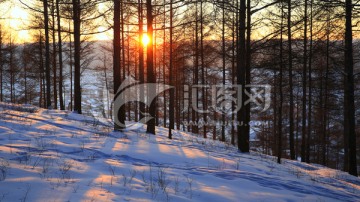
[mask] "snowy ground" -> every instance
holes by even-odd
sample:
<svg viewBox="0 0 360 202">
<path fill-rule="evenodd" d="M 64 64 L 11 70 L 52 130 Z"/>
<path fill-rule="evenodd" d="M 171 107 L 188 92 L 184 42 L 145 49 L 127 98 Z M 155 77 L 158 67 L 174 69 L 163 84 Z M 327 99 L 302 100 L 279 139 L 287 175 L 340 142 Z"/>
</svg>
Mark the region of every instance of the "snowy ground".
<svg viewBox="0 0 360 202">
<path fill-rule="evenodd" d="M 112 131 L 109 123 L 69 112 L 39 109 L 31 106 L 17 106 L 0 103 L 0 201 L 166 201 L 321 201 L 360 201 L 360 179 L 339 171 L 317 165 L 313 165 L 287 160 L 281 166 L 275 162 L 275 158 L 254 153 L 248 154 L 239 154 L 235 148 L 221 143 L 194 137 L 178 131 L 172 140 L 166 139 L 167 129 L 157 128 L 157 136 L 145 134 L 143 126 L 136 130 L 129 130 L 122 133 Z"/>
</svg>

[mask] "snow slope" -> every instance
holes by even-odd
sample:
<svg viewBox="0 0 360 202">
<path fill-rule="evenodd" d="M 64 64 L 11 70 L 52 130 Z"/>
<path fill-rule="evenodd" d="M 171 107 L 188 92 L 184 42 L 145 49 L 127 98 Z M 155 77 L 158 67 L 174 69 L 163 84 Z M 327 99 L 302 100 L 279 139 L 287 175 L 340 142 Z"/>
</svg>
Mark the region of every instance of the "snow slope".
<svg viewBox="0 0 360 202">
<path fill-rule="evenodd" d="M 360 201 L 360 180 L 343 172 L 316 165 L 287 160 L 278 165 L 275 158 L 256 153 L 241 154 L 233 147 L 222 143 L 195 137 L 182 132 L 175 132 L 173 141 L 166 138 L 167 130 L 163 128 L 157 128 L 157 136 L 146 134 L 143 125 L 135 130 L 128 129 L 122 133 L 112 131 L 110 122 L 63 111 L 45 110 L 30 106 L 19 106 L 0 103 L 0 184 L 0 201 L 166 201 L 321 201 Z"/>
</svg>

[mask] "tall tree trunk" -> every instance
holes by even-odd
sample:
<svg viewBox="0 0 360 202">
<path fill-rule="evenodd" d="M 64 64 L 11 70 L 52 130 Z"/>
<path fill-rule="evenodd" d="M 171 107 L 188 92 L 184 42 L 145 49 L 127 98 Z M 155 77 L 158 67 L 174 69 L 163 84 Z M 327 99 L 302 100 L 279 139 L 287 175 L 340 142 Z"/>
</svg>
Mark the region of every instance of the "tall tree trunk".
<svg viewBox="0 0 360 202">
<path fill-rule="evenodd" d="M 222 12 L 222 80 L 223 88 L 225 88 L 226 80 L 226 59 L 225 34 L 225 22 L 226 24 L 225 17 L 225 2 L 223 2 L 222 7 L 223 5 Z M 225 109 L 222 113 L 222 117 L 221 132 L 221 141 L 225 142 L 226 141 L 225 132 Z M 216 137 L 216 124 L 214 124 L 214 132 L 213 136 Z M 214 116 L 216 117 L 216 112 L 214 112 Z"/>
<path fill-rule="evenodd" d="M 199 81 L 199 47 L 198 20 L 198 4 L 199 3 L 195 2 L 195 26 L 195 53 L 194 51 L 195 59 L 194 77 L 194 81 L 193 84 L 197 85 Z M 193 124 L 192 129 L 192 133 L 193 133 L 197 134 L 199 131 L 198 125 L 194 123 L 199 122 L 198 117 L 198 112 L 192 108 L 192 120 Z M 198 93 L 193 93 L 192 96 L 192 101 L 196 100 L 195 101 L 195 103 L 192 103 L 192 106 L 196 105 L 196 109 L 198 109 Z"/>
<path fill-rule="evenodd" d="M 160 75 L 160 68 L 157 68 L 157 45 L 156 41 L 157 35 L 156 37 L 157 31 L 157 26 L 156 28 L 157 22 L 155 17 L 154 19 L 153 26 L 154 24 L 153 31 L 154 29 L 153 34 L 154 41 L 153 46 L 153 50 L 156 50 L 153 53 L 153 61 L 154 71 L 155 75 Z M 159 124 L 159 112 L 157 109 L 156 113 L 155 120 L 155 125 L 158 126 Z M 154 101 L 155 103 L 156 109 L 158 108 L 159 104 L 159 100 L 157 96 Z"/>
<path fill-rule="evenodd" d="M 313 54 L 312 56 L 313 48 L 313 0 L 311 0 L 310 5 L 310 39 L 309 56 L 308 75 L 308 91 L 309 89 L 308 96 L 308 128 L 306 143 L 306 162 L 309 163 L 310 163 L 310 152 L 311 154 L 310 148 L 310 144 L 312 136 L 312 64 Z"/>
<path fill-rule="evenodd" d="M 287 0 L 288 12 L 287 24 L 288 34 L 288 62 L 289 68 L 288 66 L 289 82 L 289 93 L 290 91 L 289 98 L 290 96 L 289 105 L 289 139 L 290 153 L 290 157 L 293 161 L 295 158 L 294 137 L 294 110 L 293 87 L 293 83 L 292 56 L 292 41 L 291 20 L 292 12 L 291 4 L 291 0 Z"/>
<path fill-rule="evenodd" d="M 139 26 L 139 76 L 140 84 L 143 84 L 145 81 L 144 60 L 144 47 L 142 43 L 143 37 L 143 5 L 142 0 L 138 0 L 138 6 Z M 144 103 L 140 102 L 139 103 L 140 108 L 139 119 L 142 120 L 140 119 L 144 118 L 145 111 L 145 107 Z M 140 100 L 145 100 L 144 97 L 144 93 L 140 93 Z M 140 92 L 144 92 L 144 89 L 140 89 Z"/>
<path fill-rule="evenodd" d="M 124 19 L 124 10 L 123 5 L 124 7 L 123 1 L 120 1 L 120 18 L 121 42 L 121 46 L 120 50 L 122 58 L 120 61 L 121 61 L 122 71 L 122 79 L 121 81 L 125 80 L 126 76 L 126 65 L 125 60 L 126 62 L 125 45 L 125 36 Z M 125 112 L 127 111 L 124 108 Z M 129 104 L 128 102 L 127 104 Z"/>
<path fill-rule="evenodd" d="M 14 88 L 15 82 L 14 73 L 15 75 L 14 58 L 14 49 L 13 40 L 10 34 L 9 51 L 9 60 L 10 78 L 10 97 L 11 103 L 15 103 L 15 90 Z"/>
<path fill-rule="evenodd" d="M 345 43 L 345 66 L 344 103 L 344 136 L 345 136 L 344 140 L 348 142 L 348 156 L 345 156 L 345 159 L 348 159 L 349 164 L 348 169 L 349 174 L 354 176 L 358 176 L 357 170 L 356 147 L 355 117 L 354 92 L 354 83 L 353 62 L 352 27 L 352 0 L 346 0 L 346 5 Z"/>
<path fill-rule="evenodd" d="M 236 11 L 233 15 L 232 30 L 232 47 L 233 45 L 232 52 L 232 79 L 232 84 L 235 84 L 236 70 L 236 60 L 237 62 L 235 50 L 237 50 L 238 44 L 237 36 L 238 36 L 238 13 L 238 0 L 234 0 L 234 4 L 236 7 Z M 233 113 L 231 114 L 233 123 L 231 125 L 231 144 L 234 145 L 235 145 L 235 126 L 236 118 L 235 113 Z M 232 112 L 234 112 L 235 108 L 235 104 L 236 103 L 232 102 Z"/>
<path fill-rule="evenodd" d="M 106 97 L 107 102 L 106 111 L 108 112 L 104 113 L 105 117 L 104 115 L 105 118 L 110 118 L 109 115 L 110 109 L 110 105 L 109 101 L 110 99 L 109 92 L 109 88 L 107 72 L 107 67 L 106 62 L 107 60 L 106 53 L 104 53 L 103 56 L 104 59 L 103 60 L 104 73 L 105 81 Z M 105 109 L 105 106 L 104 107 Z"/>
<path fill-rule="evenodd" d="M 281 161 L 282 155 L 282 135 L 283 137 L 282 130 L 282 125 L 283 127 L 282 119 L 282 115 L 283 95 L 283 86 L 282 88 L 283 82 L 283 68 L 284 64 L 283 59 L 283 29 L 284 13 L 283 2 L 281 2 L 281 15 L 280 34 L 280 61 L 279 80 L 279 92 L 280 100 L 278 106 L 278 117 L 279 115 L 278 122 L 278 142 L 277 157 L 277 161 L 280 165 Z"/>
<path fill-rule="evenodd" d="M 169 44 L 169 76 L 170 86 L 174 86 L 173 81 L 174 80 L 173 75 L 173 4 L 172 6 L 173 2 L 174 1 L 170 0 L 170 22 L 169 35 L 170 39 Z M 170 88 L 169 109 L 169 131 L 168 138 L 171 139 L 172 139 L 172 129 L 174 129 L 174 104 L 175 90 L 173 87 L 171 90 Z"/>
<path fill-rule="evenodd" d="M 162 51 L 163 51 L 162 56 L 162 60 L 163 73 L 162 71 L 163 77 L 163 84 L 165 85 L 167 84 L 166 77 L 166 41 L 166 29 L 163 29 L 163 44 Z M 164 107 L 163 114 L 164 112 L 163 121 L 164 119 L 163 127 L 167 127 L 167 92 L 165 92 L 167 91 L 163 92 L 164 103 Z M 164 15 L 164 23 L 166 20 L 166 0 L 163 1 L 164 5 L 164 11 L 163 9 Z"/>
<path fill-rule="evenodd" d="M 206 73 L 206 69 L 204 59 L 204 16 L 203 11 L 204 13 L 203 5 L 203 1 L 200 1 L 200 50 L 201 70 L 201 84 L 204 85 L 206 85 L 206 79 L 205 81 Z M 207 92 L 205 87 L 203 86 L 202 89 L 202 108 L 204 112 L 203 113 L 203 119 L 204 123 L 203 130 L 203 137 L 206 138 L 207 138 L 207 127 L 205 123 L 206 121 L 207 113 L 205 113 L 207 105 Z"/>
<path fill-rule="evenodd" d="M 127 40 L 127 74 L 130 78 L 131 76 L 130 65 L 131 65 L 130 48 L 130 38 L 128 33 Z M 137 103 L 128 103 L 127 112 L 128 121 L 129 120 L 131 120 L 131 114 L 132 108 L 131 106 Z M 129 25 L 127 25 L 127 29 L 128 31 L 130 30 Z M 134 76 L 136 79 L 135 75 Z M 123 22 L 124 24 L 124 21 Z"/>
<path fill-rule="evenodd" d="M 61 27 L 61 20 L 59 2 L 61 0 L 56 0 L 56 6 L 57 24 L 58 39 L 59 63 L 59 94 L 60 108 L 61 110 L 65 110 L 64 100 L 63 93 L 63 63 L 62 46 Z"/>
<path fill-rule="evenodd" d="M 18 66 L 17 57 L 16 57 L 17 52 L 16 50 L 18 46 L 15 44 L 13 38 L 11 38 L 13 36 L 10 36 L 10 58 L 9 64 L 11 69 L 12 77 L 12 83 L 13 101 L 11 102 L 15 103 L 19 103 L 18 102 L 16 95 L 16 89 L 15 89 L 17 81 L 17 74 L 19 73 Z"/>
<path fill-rule="evenodd" d="M 180 108 L 181 110 L 181 104 L 179 96 L 180 83 L 179 82 L 182 77 L 181 73 L 183 72 L 178 71 L 178 68 L 175 68 L 178 66 L 178 62 L 176 63 L 173 63 L 173 72 L 175 76 L 175 85 L 174 108 L 176 109 L 175 112 L 175 117 L 174 122 L 176 125 L 178 130 L 179 128 L 180 130 L 180 121 L 181 113 Z M 175 55 L 174 57 L 176 57 Z M 172 61 L 174 62 L 174 60 Z"/>
<path fill-rule="evenodd" d="M 81 14 L 80 5 L 80 0 L 72 0 L 73 6 L 73 16 L 74 36 L 74 111 L 80 114 L 82 113 L 81 102 L 81 97 L 80 68 L 81 68 L 80 61 L 80 51 L 81 46 L 80 39 L 80 29 L 81 25 L 80 12 Z"/>
<path fill-rule="evenodd" d="M 134 64 L 135 80 L 139 81 L 137 80 L 139 80 L 138 65 L 138 60 L 137 56 L 139 56 L 135 54 L 134 57 Z M 134 117 L 135 115 L 134 121 L 137 122 L 139 121 L 139 102 L 135 102 L 134 105 L 135 106 L 134 111 Z M 137 99 L 139 99 L 139 90 L 140 89 L 136 88 L 135 93 Z"/>
<path fill-rule="evenodd" d="M 302 89 L 303 87 L 302 108 L 302 134 L 301 153 L 301 161 L 304 162 L 306 161 L 306 125 L 307 121 L 306 110 L 306 106 L 307 86 L 307 0 L 305 0 L 304 20 L 304 38 L 303 67 L 302 82 L 303 84 Z"/>
<path fill-rule="evenodd" d="M 238 37 L 237 58 L 237 84 L 243 87 L 245 86 L 246 78 L 246 70 L 245 72 L 246 64 L 246 41 L 245 36 L 246 28 L 245 24 L 246 20 L 246 0 L 240 0 L 239 21 Z M 244 100 L 238 104 L 242 105 L 240 110 L 237 113 L 237 119 L 239 123 L 237 127 L 238 127 L 237 131 L 238 141 L 238 147 L 239 151 L 244 152 L 249 152 L 249 140 L 246 133 L 245 120 L 246 122 L 246 111 L 244 105 Z M 244 99 L 245 95 L 244 90 L 242 90 L 242 98 Z"/>
<path fill-rule="evenodd" d="M 56 38 L 55 21 L 55 5 L 53 0 L 52 2 L 51 9 L 52 27 L 52 44 L 53 48 L 52 53 L 52 61 L 53 79 L 53 87 L 54 109 L 57 109 L 58 104 L 57 99 L 58 101 L 57 88 L 57 60 L 56 62 L 57 56 Z"/>
<path fill-rule="evenodd" d="M 44 60 L 43 49 L 43 40 L 41 31 L 39 31 L 40 34 L 39 39 L 39 43 L 40 61 L 40 65 L 41 77 L 40 86 L 41 90 L 39 104 L 40 107 L 46 108 L 45 87 L 45 72 L 44 63 L 43 58 Z"/>
<path fill-rule="evenodd" d="M 121 12 L 121 4 L 120 0 L 114 0 L 114 28 L 113 33 L 114 31 L 113 48 L 114 53 L 113 56 L 113 65 L 114 93 L 116 96 L 114 98 L 114 107 L 116 104 L 116 100 L 119 99 L 123 99 L 122 97 L 118 98 L 116 97 L 122 95 L 116 95 L 119 88 L 121 84 L 122 80 L 121 71 L 121 41 L 120 37 L 121 31 L 121 24 L 120 20 Z M 117 109 L 116 107 L 114 108 L 118 110 L 114 112 L 114 120 L 116 120 L 114 124 L 114 130 L 121 130 L 125 128 L 125 111 L 124 104 Z M 125 68 L 124 65 L 122 68 Z"/>
<path fill-rule="evenodd" d="M 251 81 L 250 72 L 251 74 L 251 4 L 250 0 L 247 0 L 247 12 L 246 39 L 246 59 L 245 78 L 245 86 L 243 87 L 246 87 L 246 85 L 250 85 Z M 247 143 L 248 151 L 250 148 L 249 142 L 250 136 L 250 104 L 244 105 L 245 109 L 245 121 L 244 125 L 245 129 L 245 138 Z M 243 103 L 245 103 L 245 100 L 249 97 L 245 96 L 243 98 Z"/>
<path fill-rule="evenodd" d="M 277 153 L 277 140 L 278 134 L 277 130 L 278 120 L 279 116 L 278 118 L 278 94 L 279 96 L 278 88 L 274 88 L 273 99 L 272 103 L 274 103 L 273 111 L 274 109 L 273 118 L 273 125 L 272 132 L 273 140 L 271 144 L 272 155 L 274 155 L 274 157 Z M 274 76 L 273 82 L 274 84 L 272 85 L 276 85 L 278 83 L 279 79 L 277 76 Z M 275 69 L 274 68 L 273 74 L 275 75 L 277 74 L 277 70 Z"/>
<path fill-rule="evenodd" d="M 152 11 L 153 9 L 151 0 L 146 0 L 147 12 L 147 34 L 150 40 L 147 47 L 147 82 L 150 83 L 155 83 L 156 81 L 153 63 L 153 15 Z M 147 132 L 155 135 L 155 119 L 153 118 L 148 121 L 147 126 Z M 156 116 L 156 102 L 154 101 L 150 103 L 149 110 L 149 114 L 152 118 Z"/>
<path fill-rule="evenodd" d="M 49 37 L 49 25 L 48 6 L 48 1 L 43 1 L 44 16 L 45 34 L 45 64 L 46 82 L 46 108 L 50 109 L 51 107 L 51 92 L 50 69 L 50 56 Z"/>
<path fill-rule="evenodd" d="M 328 113 L 328 109 L 327 111 L 328 105 L 328 83 L 329 73 L 329 69 L 330 49 L 329 51 L 330 45 L 330 13 L 328 13 L 327 18 L 327 23 L 326 38 L 327 36 L 326 43 L 326 65 L 325 82 L 324 86 L 325 84 L 324 94 L 325 96 L 323 104 L 323 127 L 322 146 L 322 163 L 323 165 L 327 165 L 327 161 L 326 157 L 327 151 L 327 135 Z"/>
<path fill-rule="evenodd" d="M 70 32 L 69 37 L 69 51 L 70 55 L 69 53 L 70 63 L 70 108 L 69 110 L 73 111 L 73 62 L 72 45 L 72 36 Z M 70 21 L 69 23 L 69 32 L 70 30 Z"/>
</svg>

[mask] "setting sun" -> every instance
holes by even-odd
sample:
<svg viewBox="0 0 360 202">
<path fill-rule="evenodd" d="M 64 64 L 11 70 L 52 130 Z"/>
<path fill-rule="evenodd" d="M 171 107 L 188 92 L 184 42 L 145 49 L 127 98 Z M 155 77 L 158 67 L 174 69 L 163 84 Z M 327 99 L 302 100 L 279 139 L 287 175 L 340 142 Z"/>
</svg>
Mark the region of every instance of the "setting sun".
<svg viewBox="0 0 360 202">
<path fill-rule="evenodd" d="M 149 36 L 145 33 L 144 33 L 142 37 L 142 41 L 141 39 L 143 45 L 146 46 L 149 44 L 150 40 Z"/>
</svg>

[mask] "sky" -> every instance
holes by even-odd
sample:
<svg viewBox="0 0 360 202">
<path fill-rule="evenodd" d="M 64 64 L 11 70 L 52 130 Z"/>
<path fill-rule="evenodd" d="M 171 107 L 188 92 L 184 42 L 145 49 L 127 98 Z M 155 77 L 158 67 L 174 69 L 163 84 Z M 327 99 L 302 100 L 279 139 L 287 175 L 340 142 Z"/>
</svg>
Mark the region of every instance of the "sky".
<svg viewBox="0 0 360 202">
<path fill-rule="evenodd" d="M 28 19 L 28 13 L 19 5 L 18 1 L 11 2 L 13 3 L 7 2 L 0 6 L 0 14 L 1 23 L 4 29 L 7 30 L 12 30 L 11 35 L 15 40 L 15 42 L 19 42 L 19 43 L 30 40 L 29 39 L 29 32 L 24 25 L 26 24 L 26 20 Z"/>
<path fill-rule="evenodd" d="M 11 30 L 11 36 L 16 43 L 32 42 L 31 35 L 31 30 L 27 30 L 28 23 L 30 23 L 29 18 L 32 16 L 28 13 L 28 9 L 24 8 L 25 6 L 20 3 L 19 0 L 11 0 L 6 3 L 0 5 L 0 22 L 7 30 Z M 112 30 L 106 32 L 94 35 L 92 37 L 93 40 L 112 40 Z M 100 26 L 97 31 L 102 32 L 108 28 L 105 26 Z M 99 7 L 101 10 L 105 6 L 100 4 Z M 254 29 L 253 32 L 254 36 L 258 36 Z M 0 2 L 2 1 L 4 0 L 0 0 Z"/>
<path fill-rule="evenodd" d="M 23 5 L 17 0 L 11 0 L 7 2 L 0 5 L 0 23 L 3 27 L 3 28 L 7 30 L 11 30 L 11 37 L 13 38 L 14 42 L 18 43 L 31 42 L 31 30 L 26 30 L 30 15 L 28 13 L 27 9 L 25 9 Z M 106 32 L 94 35 L 92 39 L 95 40 L 112 40 L 112 30 Z M 255 38 L 263 36 L 264 34 L 266 35 L 272 30 L 263 31 L 267 29 L 263 27 L 258 30 L 253 30 L 252 36 Z M 103 27 L 100 26 L 97 31 L 101 32 L 107 29 L 104 25 Z M 358 32 L 354 32 L 354 38 L 359 38 Z M 100 9 L 102 9 L 103 5 L 100 5 Z"/>
<path fill-rule="evenodd" d="M 4 29 L 11 32 L 11 36 L 17 44 L 18 43 L 31 42 L 31 30 L 27 30 L 27 24 L 29 23 L 29 19 L 30 15 L 28 13 L 27 9 L 18 1 L 13 0 L 0 5 L 0 22 Z M 94 36 L 94 40 L 109 40 L 112 38 L 110 30 L 107 32 L 98 34 Z M 98 30 L 100 32 L 106 30 L 106 27 L 99 27 Z"/>
</svg>

